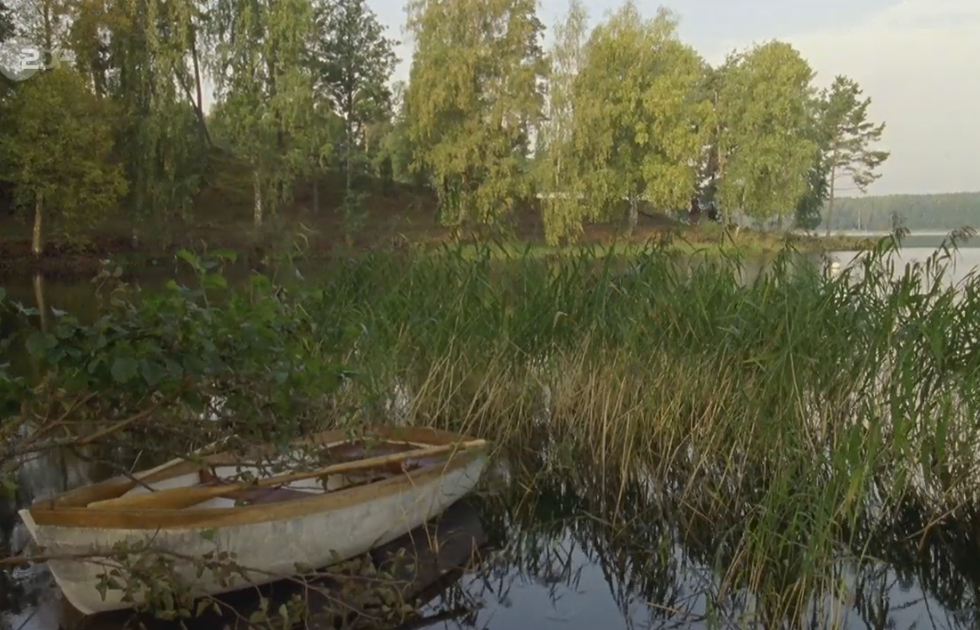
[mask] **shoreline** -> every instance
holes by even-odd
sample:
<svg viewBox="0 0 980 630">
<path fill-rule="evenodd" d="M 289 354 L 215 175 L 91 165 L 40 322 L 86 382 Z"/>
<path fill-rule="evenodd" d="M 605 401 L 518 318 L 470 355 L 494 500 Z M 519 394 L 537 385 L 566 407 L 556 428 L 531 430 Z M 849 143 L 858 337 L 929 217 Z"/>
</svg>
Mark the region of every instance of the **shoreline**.
<svg viewBox="0 0 980 630">
<path fill-rule="evenodd" d="M 9 239 L 0 244 L 0 277 L 21 277 L 38 273 L 53 277 L 91 276 L 97 273 L 105 261 L 130 267 L 154 266 L 171 261 L 179 249 L 221 249 L 235 251 L 240 257 L 258 262 L 269 254 L 286 254 L 281 248 L 267 246 L 259 239 L 215 238 L 189 243 L 176 243 L 164 247 L 138 246 L 126 237 L 97 237 L 85 243 L 54 241 L 47 243 L 45 255 L 37 259 L 31 252 L 29 239 Z M 737 252 L 750 256 L 775 254 L 789 243 L 801 253 L 866 250 L 878 239 L 837 236 L 829 237 L 757 232 L 742 230 L 731 240 L 717 225 L 711 229 L 689 228 L 682 230 L 645 231 L 628 239 L 590 239 L 573 245 L 553 246 L 522 239 L 495 240 L 491 246 L 506 257 L 563 255 L 583 250 L 605 250 L 622 248 L 621 253 L 628 256 L 631 251 L 640 251 L 665 238 L 674 239 L 665 247 L 683 254 L 718 255 Z M 405 240 L 397 244 L 372 244 L 350 247 L 335 243 L 312 243 L 303 251 L 293 252 L 294 260 L 326 260 L 340 253 L 356 254 L 379 250 L 396 251 L 424 250 L 453 243 L 451 238 L 421 241 Z M 475 248 L 480 241 L 466 239 L 459 242 L 464 249 Z"/>
</svg>

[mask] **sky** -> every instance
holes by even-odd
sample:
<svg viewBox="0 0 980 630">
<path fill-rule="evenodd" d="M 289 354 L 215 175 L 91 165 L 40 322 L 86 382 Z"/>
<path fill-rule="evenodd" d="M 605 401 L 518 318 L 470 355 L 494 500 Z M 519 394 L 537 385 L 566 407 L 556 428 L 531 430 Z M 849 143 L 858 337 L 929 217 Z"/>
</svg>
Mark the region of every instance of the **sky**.
<svg viewBox="0 0 980 630">
<path fill-rule="evenodd" d="M 776 38 L 793 44 L 815 69 L 817 85 L 828 86 L 836 74 L 844 74 L 856 80 L 873 100 L 869 109 L 872 120 L 887 124 L 881 147 L 893 153 L 881 170 L 882 177 L 869 188 L 868 194 L 936 193 L 980 190 L 980 0 L 687 0 L 662 3 L 681 15 L 680 36 L 712 63 L 720 62 L 729 51 Z M 412 46 L 403 32 L 405 0 L 367 0 L 389 31 L 388 37 L 404 41 L 396 51 L 401 60 L 394 79 L 407 79 Z M 549 30 L 567 12 L 567 0 L 539 0 L 539 15 Z M 619 4 L 620 0 L 584 0 L 593 25 Z M 660 2 L 637 0 L 641 11 L 652 18 Z M 845 195 L 860 194 L 853 191 L 841 191 Z"/>
</svg>

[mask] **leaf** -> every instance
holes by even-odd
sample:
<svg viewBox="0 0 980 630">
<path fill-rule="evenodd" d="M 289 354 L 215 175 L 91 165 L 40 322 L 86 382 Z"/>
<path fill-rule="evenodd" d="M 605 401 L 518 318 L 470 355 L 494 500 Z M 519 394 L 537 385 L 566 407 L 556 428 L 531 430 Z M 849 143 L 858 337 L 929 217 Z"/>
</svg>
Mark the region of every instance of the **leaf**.
<svg viewBox="0 0 980 630">
<path fill-rule="evenodd" d="M 166 370 L 154 361 L 142 360 L 140 362 L 140 372 L 146 382 L 149 386 L 153 387 L 160 383 L 166 374 Z"/>
<path fill-rule="evenodd" d="M 4 477 L 0 478 L 0 487 L 7 496 L 11 498 L 15 498 L 17 492 L 18 486 L 15 480 L 9 477 Z"/>
<path fill-rule="evenodd" d="M 182 249 L 177 252 L 176 255 L 178 258 L 183 260 L 196 269 L 200 268 L 200 262 L 197 256 L 191 252 L 187 250 Z"/>
<path fill-rule="evenodd" d="M 205 287 L 210 288 L 228 288 L 227 280 L 220 273 L 210 273 L 205 276 L 203 280 Z"/>
<path fill-rule="evenodd" d="M 183 377 L 184 371 L 182 366 L 178 363 L 170 359 L 166 359 L 165 362 L 168 371 L 171 377 L 178 380 Z"/>
<path fill-rule="evenodd" d="M 217 258 L 223 260 L 228 261 L 233 263 L 237 260 L 238 254 L 234 250 L 222 249 L 220 250 L 212 251 L 212 255 Z"/>
<path fill-rule="evenodd" d="M 195 613 L 195 617 L 199 617 L 206 611 L 210 604 L 210 600 L 206 599 L 200 599 L 196 607 Z"/>
<path fill-rule="evenodd" d="M 37 357 L 41 356 L 54 346 L 55 342 L 50 336 L 40 332 L 35 332 L 28 338 L 25 345 L 28 351 L 32 356 Z"/>
<path fill-rule="evenodd" d="M 117 383 L 124 384 L 130 381 L 137 375 L 138 365 L 134 359 L 127 357 L 117 357 L 113 363 L 110 371 L 113 378 Z"/>
</svg>

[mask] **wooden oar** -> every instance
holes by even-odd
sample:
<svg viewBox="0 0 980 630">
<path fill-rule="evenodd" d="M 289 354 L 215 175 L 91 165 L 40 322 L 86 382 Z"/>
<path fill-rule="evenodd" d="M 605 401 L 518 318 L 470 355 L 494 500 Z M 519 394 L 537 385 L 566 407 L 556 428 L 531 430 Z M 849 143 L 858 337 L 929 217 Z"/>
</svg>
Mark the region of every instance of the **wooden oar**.
<svg viewBox="0 0 980 630">
<path fill-rule="evenodd" d="M 276 486 L 301 480 L 329 475 L 346 473 L 370 469 L 415 458 L 428 457 L 454 451 L 465 451 L 485 446 L 486 440 L 480 439 L 426 448 L 331 465 L 313 471 L 290 473 L 257 480 L 253 483 L 243 482 L 210 486 L 197 486 L 174 488 L 146 494 L 126 496 L 90 503 L 88 508 L 105 509 L 181 509 L 217 497 L 223 496 L 233 492 L 258 487 Z"/>
</svg>

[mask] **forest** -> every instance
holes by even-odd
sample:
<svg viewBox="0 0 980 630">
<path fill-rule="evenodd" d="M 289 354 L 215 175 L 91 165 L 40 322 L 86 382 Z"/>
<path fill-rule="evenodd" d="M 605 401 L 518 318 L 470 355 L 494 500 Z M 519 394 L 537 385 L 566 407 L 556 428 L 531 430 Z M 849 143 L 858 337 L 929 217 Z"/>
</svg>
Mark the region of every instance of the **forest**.
<svg viewBox="0 0 980 630">
<path fill-rule="evenodd" d="M 886 231 L 900 225 L 912 230 L 950 231 L 966 226 L 975 227 L 980 226 L 980 192 L 964 192 L 960 193 L 908 195 L 886 195 L 857 198 L 842 198 L 838 200 L 832 230 L 844 230 Z"/>
<path fill-rule="evenodd" d="M 276 471 L 330 459 L 335 439 L 309 440 L 327 429 L 373 446 L 376 426 L 435 428 L 490 442 L 484 484 L 468 498 L 497 533 L 486 555 L 461 538 L 447 544 L 487 563 L 491 595 L 443 598 L 465 612 L 459 627 L 526 628 L 529 617 L 573 627 L 841 628 L 860 618 L 868 628 L 900 628 L 902 621 L 968 626 L 978 606 L 980 402 L 980 274 L 958 271 L 948 246 L 917 262 L 895 258 L 902 231 L 865 246 L 852 265 L 783 246 L 771 257 L 708 250 L 704 258 L 637 237 L 655 221 L 720 239 L 815 242 L 835 253 L 831 228 L 966 220 L 980 195 L 850 199 L 871 192 L 890 153 L 879 149 L 887 123 L 869 119 L 870 96 L 847 73 L 818 78 L 808 61 L 786 41 L 764 41 L 712 63 L 679 36 L 680 15 L 627 0 L 610 14 L 590 16 L 579 0 L 552 26 L 542 23 L 535 0 L 405 0 L 412 56 L 406 81 L 393 81 L 397 47 L 365 0 L 0 0 L 0 456 L 0 629 L 58 617 L 27 603 L 65 604 L 67 628 L 80 622 L 56 592 L 17 590 L 54 583 L 42 562 L 58 570 L 82 559 L 71 587 L 153 592 L 158 617 L 187 626 L 210 600 L 193 598 L 206 569 L 223 585 L 230 576 L 271 572 L 223 551 L 249 522 L 277 533 L 260 549 L 278 571 L 311 572 L 309 563 L 279 562 L 276 545 L 298 546 L 293 532 L 325 531 L 357 520 L 347 508 L 368 499 L 373 518 L 420 511 L 406 489 L 448 472 L 427 498 L 467 469 L 437 460 L 376 485 L 345 486 L 334 494 L 273 504 L 191 509 L 192 524 L 172 509 L 61 508 L 162 480 L 136 472 L 169 460 L 251 463 Z M 294 575 L 290 609 L 271 602 L 279 587 L 253 589 L 265 618 L 228 606 L 228 627 L 383 627 L 373 619 L 347 624 L 349 608 L 317 617 L 298 610 L 334 602 Z M 45 264 L 67 259 L 65 244 L 95 237 L 121 244 L 88 273 L 48 274 Z M 419 224 L 440 226 L 452 240 L 418 252 L 400 241 L 368 251 L 359 244 L 383 222 L 404 235 Z M 15 515 L 36 498 L 32 511 L 79 520 L 30 526 L 29 532 L 69 529 L 72 546 L 13 542 Z M 630 255 L 585 246 L 599 227 L 629 239 Z M 371 589 L 371 600 L 392 611 L 429 613 L 431 608 L 390 598 Z M 144 616 L 81 619 L 81 624 L 161 627 Z M 55 493 L 115 474 L 126 475 L 61 503 Z M 82 551 L 92 540 L 112 546 L 113 565 Z M 408 565 L 445 578 L 445 564 L 407 557 Z M 383 587 L 393 580 L 365 561 L 364 582 Z M 91 476 L 73 475 L 59 452 L 91 465 Z M 183 549 L 199 533 L 221 553 Z M 547 248 L 522 243 L 531 224 Z M 215 447 L 239 457 L 211 460 L 202 449 Z M 158 547 L 158 533 L 168 528 L 182 538 Z M 312 504 L 324 520 L 300 520 Z M 604 580 L 616 602 L 597 599 Z M 141 255 L 170 239 L 163 256 Z M 97 527 L 120 514 L 116 531 Z M 333 581 L 334 566 L 311 574 Z M 452 579 L 480 585 L 462 570 Z"/>
<path fill-rule="evenodd" d="M 847 75 L 836 76 L 829 88 L 817 89 L 814 70 L 792 45 L 774 40 L 732 52 L 716 67 L 678 36 L 679 15 L 663 7 L 647 18 L 631 0 L 605 16 L 590 16 L 578 0 L 554 27 L 551 48 L 543 47 L 545 29 L 531 0 L 409 0 L 405 19 L 413 50 L 408 81 L 393 81 L 395 43 L 364 0 L 0 0 L 0 70 L 0 163 L 3 223 L 30 228 L 32 252 L 39 257 L 52 235 L 84 234 L 102 224 L 121 226 L 135 238 L 150 239 L 198 224 L 247 223 L 256 233 L 295 211 L 300 194 L 311 217 L 332 212 L 335 228 L 350 239 L 376 219 L 369 210 L 382 190 L 398 214 L 398 190 L 421 191 L 428 200 L 422 214 L 451 230 L 504 228 L 535 212 L 549 244 L 575 243 L 589 223 L 615 221 L 629 235 L 642 215 L 753 221 L 784 229 L 835 225 L 835 187 L 845 179 L 849 189 L 868 190 L 889 153 L 875 149 L 886 123 L 867 120 L 868 96 Z M 223 186 L 229 195 L 208 194 Z"/>
</svg>

